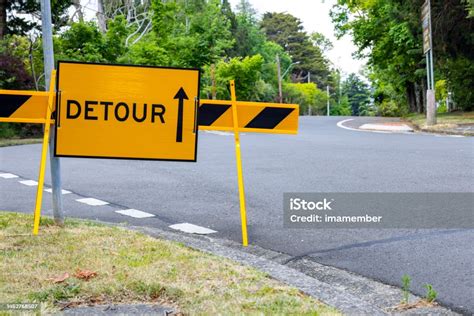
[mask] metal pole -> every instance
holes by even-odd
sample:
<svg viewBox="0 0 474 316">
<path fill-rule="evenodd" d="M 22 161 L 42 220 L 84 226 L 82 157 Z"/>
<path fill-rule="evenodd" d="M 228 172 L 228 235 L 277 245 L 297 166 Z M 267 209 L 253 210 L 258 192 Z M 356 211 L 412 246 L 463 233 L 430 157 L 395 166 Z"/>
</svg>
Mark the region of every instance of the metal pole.
<svg viewBox="0 0 474 316">
<path fill-rule="evenodd" d="M 430 126 L 435 125 L 437 121 L 436 118 L 436 111 L 435 88 L 434 72 L 433 57 L 433 49 L 432 30 L 431 7 L 431 1 L 429 0 L 426 2 L 428 3 L 429 21 L 428 20 L 429 26 L 429 36 L 430 48 L 426 55 L 427 59 L 427 83 L 428 89 L 426 95 L 426 125 Z"/>
<path fill-rule="evenodd" d="M 51 78 L 51 73 L 54 68 L 54 58 L 52 32 L 51 11 L 51 4 L 50 0 L 41 0 L 42 30 L 43 53 L 44 57 L 45 88 L 48 89 Z M 61 174 L 60 171 L 60 162 L 59 158 L 54 157 L 54 147 L 55 129 L 52 127 L 49 142 L 50 163 L 52 187 L 52 197 L 53 213 L 56 224 L 60 225 L 64 225 L 64 216 L 62 204 Z"/>
<path fill-rule="evenodd" d="M 282 103 L 283 99 L 282 94 L 282 84 L 281 71 L 281 67 L 279 55 L 278 54 L 276 55 L 277 69 L 278 80 L 279 96 L 279 103 Z"/>
<path fill-rule="evenodd" d="M 329 85 L 327 87 L 327 116 L 330 116 L 330 100 Z"/>
<path fill-rule="evenodd" d="M 430 60 L 431 78 L 431 89 L 434 90 L 435 90 L 434 72 L 433 57 L 433 44 L 432 23 L 431 4 L 431 0 L 428 0 L 429 10 L 429 22 L 430 42 L 430 46 L 431 48 L 429 54 L 430 52 Z"/>
</svg>

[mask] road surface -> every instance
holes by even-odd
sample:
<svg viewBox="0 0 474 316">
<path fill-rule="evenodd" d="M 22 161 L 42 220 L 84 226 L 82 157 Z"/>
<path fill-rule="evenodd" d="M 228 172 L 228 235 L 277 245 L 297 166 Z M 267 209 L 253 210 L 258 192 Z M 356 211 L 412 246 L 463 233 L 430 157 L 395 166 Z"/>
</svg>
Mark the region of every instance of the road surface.
<svg viewBox="0 0 474 316">
<path fill-rule="evenodd" d="M 302 117 L 300 121 L 300 131 L 297 136 L 281 135 L 245 134 L 241 137 L 244 174 L 246 192 L 250 243 L 296 256 L 307 256 L 320 263 L 342 268 L 390 284 L 399 285 L 402 274 L 411 275 L 414 293 L 424 295 L 423 284 L 430 283 L 438 291 L 440 303 L 462 312 L 474 314 L 474 229 L 437 230 L 391 229 L 325 229 L 317 230 L 283 229 L 283 192 L 474 192 L 474 139 L 420 134 L 393 134 L 364 132 L 341 128 L 337 123 L 348 118 Z M 216 230 L 215 237 L 241 241 L 240 221 L 233 136 L 227 133 L 199 132 L 198 163 L 83 159 L 62 159 L 63 188 L 76 193 L 64 196 L 64 204 L 69 216 L 166 228 L 170 225 L 186 222 Z M 20 175 L 18 179 L 0 179 L 0 210 L 32 212 L 36 187 L 24 185 L 18 182 L 25 179 L 36 179 L 41 145 L 27 145 L 0 148 L 0 172 Z M 117 209 L 134 209 L 156 215 L 151 218 L 137 219 L 115 213 Z M 77 195 L 96 198 L 113 204 L 104 206 L 90 206 L 76 201 Z M 44 204 L 45 213 L 50 214 L 50 199 L 46 192 Z M 358 118 L 347 122 L 349 128 L 357 127 Z"/>
</svg>

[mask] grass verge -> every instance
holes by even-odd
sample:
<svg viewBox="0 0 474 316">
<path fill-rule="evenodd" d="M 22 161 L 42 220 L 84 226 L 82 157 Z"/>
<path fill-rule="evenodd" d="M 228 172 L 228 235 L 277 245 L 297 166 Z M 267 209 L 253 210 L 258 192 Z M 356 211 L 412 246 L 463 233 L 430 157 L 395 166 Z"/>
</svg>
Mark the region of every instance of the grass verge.
<svg viewBox="0 0 474 316">
<path fill-rule="evenodd" d="M 14 138 L 0 138 L 0 147 L 2 147 L 18 145 L 32 144 L 41 143 L 43 139 L 41 138 L 28 138 L 24 139 Z"/>
<path fill-rule="evenodd" d="M 417 129 L 424 131 L 431 132 L 435 132 L 455 134 L 467 134 L 461 131 L 457 133 L 456 128 L 466 124 L 474 124 L 474 112 L 455 112 L 451 113 L 437 113 L 437 124 L 434 126 L 426 127 L 426 119 L 425 114 L 411 114 L 404 118 L 410 123 Z M 467 135 L 471 135 L 468 132 Z"/>
<path fill-rule="evenodd" d="M 31 236 L 32 216 L 0 211 L 0 303 L 42 302 L 42 310 L 54 312 L 65 306 L 90 304 L 129 303 L 157 303 L 176 308 L 184 314 L 294 314 L 301 315 L 338 314 L 335 310 L 300 292 L 271 278 L 266 274 L 222 258 L 194 250 L 178 243 L 161 240 L 136 232 L 117 227 L 111 227 L 88 221 L 76 220 L 67 220 L 65 228 L 56 227 L 50 218 L 42 217 L 40 236 Z M 80 271 L 94 272 L 89 279 L 81 277 Z"/>
</svg>

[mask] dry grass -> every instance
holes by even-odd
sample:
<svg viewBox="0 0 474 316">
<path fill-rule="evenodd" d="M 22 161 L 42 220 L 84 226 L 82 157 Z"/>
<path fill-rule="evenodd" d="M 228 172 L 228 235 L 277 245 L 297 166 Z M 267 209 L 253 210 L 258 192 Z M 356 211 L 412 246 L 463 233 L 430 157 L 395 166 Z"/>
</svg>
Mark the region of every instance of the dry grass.
<svg viewBox="0 0 474 316">
<path fill-rule="evenodd" d="M 42 138 L 31 138 L 21 139 L 17 138 L 5 139 L 0 138 L 0 147 L 2 147 L 18 145 L 33 144 L 40 143 L 42 142 Z"/>
<path fill-rule="evenodd" d="M 474 124 L 474 112 L 454 112 L 452 113 L 447 113 L 437 114 L 437 125 L 443 125 L 452 127 L 461 124 Z M 412 114 L 406 118 L 412 123 L 418 126 L 423 127 L 426 122 L 426 118 L 424 114 Z"/>
<path fill-rule="evenodd" d="M 296 314 L 301 315 L 336 314 L 336 311 L 303 294 L 299 291 L 274 280 L 263 273 L 228 260 L 194 250 L 177 243 L 160 240 L 135 232 L 116 227 L 109 227 L 86 221 L 68 220 L 64 229 L 54 226 L 51 219 L 43 218 L 39 237 L 30 235 L 32 216 L 0 211 L 0 302 L 42 302 L 42 309 L 54 311 L 66 305 L 153 302 L 174 307 L 186 314 Z M 78 269 L 96 272 L 97 276 L 86 280 L 73 277 Z M 71 276 L 61 283 L 54 283 L 54 279 L 60 279 L 66 272 Z"/>
</svg>

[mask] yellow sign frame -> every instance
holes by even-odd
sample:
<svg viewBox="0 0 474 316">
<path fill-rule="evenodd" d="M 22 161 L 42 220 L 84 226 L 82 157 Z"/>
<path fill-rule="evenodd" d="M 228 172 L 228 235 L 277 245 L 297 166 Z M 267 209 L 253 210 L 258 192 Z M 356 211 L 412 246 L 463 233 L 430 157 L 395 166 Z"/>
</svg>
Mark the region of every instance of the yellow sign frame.
<svg viewBox="0 0 474 316">
<path fill-rule="evenodd" d="M 54 109 L 54 100 L 56 95 L 55 90 L 55 70 L 52 70 L 49 91 L 45 92 L 36 91 L 12 90 L 0 90 L 0 95 L 24 96 L 26 101 L 22 104 L 16 104 L 20 106 L 7 117 L 0 117 L 0 122 L 25 123 L 33 123 L 44 124 L 44 132 L 43 137 L 37 188 L 34 212 L 33 235 L 38 235 L 40 222 L 43 193 L 47 154 L 50 131 L 52 121 L 51 116 Z"/>
<path fill-rule="evenodd" d="M 268 133 L 271 134 L 298 134 L 299 105 L 295 104 L 267 103 L 255 102 L 237 101 L 235 89 L 235 81 L 231 79 L 230 84 L 231 101 L 215 100 L 200 100 L 200 105 L 214 105 L 224 107 L 223 109 L 213 109 L 210 119 L 203 125 L 199 124 L 199 130 L 216 131 L 226 131 L 233 132 L 234 136 L 239 197 L 242 238 L 242 246 L 248 247 L 248 240 L 247 217 L 241 152 L 240 137 L 239 132 Z M 258 128 L 252 127 L 258 125 L 254 122 L 258 117 L 260 118 Z M 225 119 L 219 119 L 225 113 L 229 113 Z M 271 110 L 267 118 L 263 114 L 270 111 L 265 110 Z M 239 117 L 239 112 L 247 117 L 244 118 Z M 249 110 L 250 106 L 257 109 Z M 229 122 L 229 114 L 230 118 L 232 123 Z"/>
</svg>

